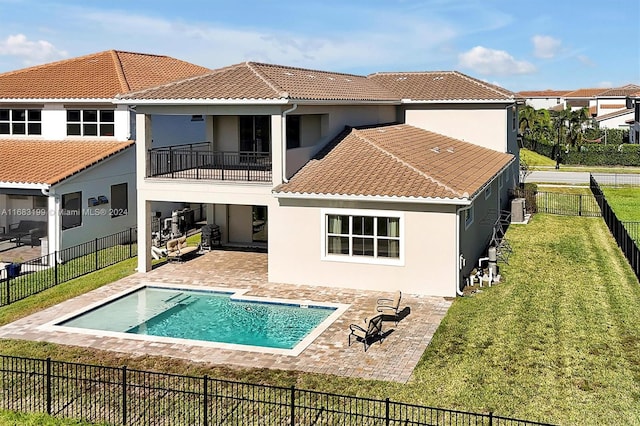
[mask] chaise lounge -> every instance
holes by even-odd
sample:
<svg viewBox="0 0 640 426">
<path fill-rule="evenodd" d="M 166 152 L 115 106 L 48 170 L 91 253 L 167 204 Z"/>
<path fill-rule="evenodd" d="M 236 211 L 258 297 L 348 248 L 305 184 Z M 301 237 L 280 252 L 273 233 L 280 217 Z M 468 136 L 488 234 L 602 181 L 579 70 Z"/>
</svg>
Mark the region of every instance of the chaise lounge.
<svg viewBox="0 0 640 426">
<path fill-rule="evenodd" d="M 39 244 L 39 239 L 46 234 L 46 222 L 30 220 L 22 220 L 18 223 L 8 225 L 8 227 L 0 226 L 1 233 L 0 234 L 0 242 L 5 241 L 14 242 L 18 246 L 29 243 L 32 247 Z"/>
<path fill-rule="evenodd" d="M 182 261 L 186 257 L 193 254 L 199 250 L 199 246 L 189 246 L 184 235 L 181 237 L 172 239 L 167 241 L 166 245 L 167 257 L 168 261 Z"/>
<path fill-rule="evenodd" d="M 399 319 L 399 308 L 402 295 L 401 291 L 397 290 L 394 294 L 393 298 L 381 298 L 377 300 L 376 307 L 376 312 L 382 314 L 382 316 L 387 315 L 393 318 L 397 326 Z"/>
</svg>

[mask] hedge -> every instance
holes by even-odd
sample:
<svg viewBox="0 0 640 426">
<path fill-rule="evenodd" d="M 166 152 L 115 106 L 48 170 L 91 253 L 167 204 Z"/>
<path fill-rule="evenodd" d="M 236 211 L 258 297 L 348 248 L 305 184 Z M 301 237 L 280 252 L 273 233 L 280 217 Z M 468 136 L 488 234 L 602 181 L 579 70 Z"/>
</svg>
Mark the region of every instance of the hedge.
<svg viewBox="0 0 640 426">
<path fill-rule="evenodd" d="M 640 145 L 634 144 L 585 144 L 578 147 L 570 147 L 567 152 L 566 146 L 562 146 L 560 150 L 558 146 L 525 139 L 523 142 L 524 147 L 552 159 L 556 160 L 556 152 L 559 151 L 561 164 L 599 166 L 619 165 L 620 166 L 640 166 Z"/>
</svg>

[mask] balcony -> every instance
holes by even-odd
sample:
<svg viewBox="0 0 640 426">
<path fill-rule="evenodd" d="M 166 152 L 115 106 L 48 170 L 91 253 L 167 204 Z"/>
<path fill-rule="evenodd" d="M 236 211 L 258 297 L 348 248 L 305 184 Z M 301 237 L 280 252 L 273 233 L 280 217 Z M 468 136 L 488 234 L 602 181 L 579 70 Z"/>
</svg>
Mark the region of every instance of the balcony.
<svg viewBox="0 0 640 426">
<path fill-rule="evenodd" d="M 211 151 L 209 142 L 181 145 L 176 145 L 168 147 L 154 148 L 148 150 L 147 167 L 146 177 L 181 179 L 252 182 L 272 182 L 272 169 L 271 154 L 267 152 L 247 152 Z"/>
</svg>

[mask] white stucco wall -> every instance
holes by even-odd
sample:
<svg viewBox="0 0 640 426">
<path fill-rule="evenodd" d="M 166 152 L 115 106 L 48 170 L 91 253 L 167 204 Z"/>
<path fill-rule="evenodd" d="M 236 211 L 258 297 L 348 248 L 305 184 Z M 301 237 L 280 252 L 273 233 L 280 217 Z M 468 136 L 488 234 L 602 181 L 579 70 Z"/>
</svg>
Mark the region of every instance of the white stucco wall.
<svg viewBox="0 0 640 426">
<path fill-rule="evenodd" d="M 286 200 L 281 199 L 279 207 L 269 212 L 269 282 L 341 287 L 389 292 L 395 290 L 418 294 L 455 297 L 455 278 L 457 257 L 455 239 L 455 209 L 451 206 L 437 207 L 427 212 L 417 211 L 416 206 L 409 206 L 355 203 L 323 204 Z M 404 264 L 400 266 L 328 260 L 323 260 L 321 250 L 324 237 L 322 230 L 323 208 L 345 207 L 366 210 L 391 209 L 390 215 L 400 212 L 404 221 Z"/>
<path fill-rule="evenodd" d="M 553 98 L 526 98 L 526 104 L 536 109 L 548 109 L 564 103 L 564 98 L 555 97 Z"/>
<path fill-rule="evenodd" d="M 77 227 L 62 231 L 61 240 L 61 246 L 55 249 L 62 249 L 88 241 L 94 238 L 112 234 L 136 225 L 135 151 L 132 147 L 78 174 L 53 187 L 53 193 L 61 199 L 63 194 L 81 191 L 82 195 L 81 206 L 83 210 L 82 225 Z M 111 203 L 111 186 L 127 182 L 128 214 L 112 218 L 110 213 Z M 104 194 L 109 199 L 109 203 L 88 208 L 88 198 L 97 197 Z"/>
</svg>

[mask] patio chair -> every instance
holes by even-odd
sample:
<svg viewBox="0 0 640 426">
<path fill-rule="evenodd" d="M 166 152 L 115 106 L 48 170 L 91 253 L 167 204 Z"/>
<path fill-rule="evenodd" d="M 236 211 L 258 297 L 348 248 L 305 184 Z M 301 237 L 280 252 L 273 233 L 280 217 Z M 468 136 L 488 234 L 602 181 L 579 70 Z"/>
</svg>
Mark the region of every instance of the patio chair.
<svg viewBox="0 0 640 426">
<path fill-rule="evenodd" d="M 392 299 L 386 298 L 378 298 L 376 305 L 376 311 L 384 316 L 385 315 L 392 316 L 397 326 L 399 319 L 399 307 L 402 295 L 401 291 L 397 290 Z"/>
<path fill-rule="evenodd" d="M 368 320 L 367 330 L 356 324 L 350 324 L 350 333 L 348 339 L 349 346 L 351 346 L 351 342 L 352 336 L 355 340 L 363 342 L 365 353 L 374 340 L 379 340 L 381 344 L 383 339 L 382 326 L 383 319 L 381 314 L 374 317 Z"/>
</svg>

